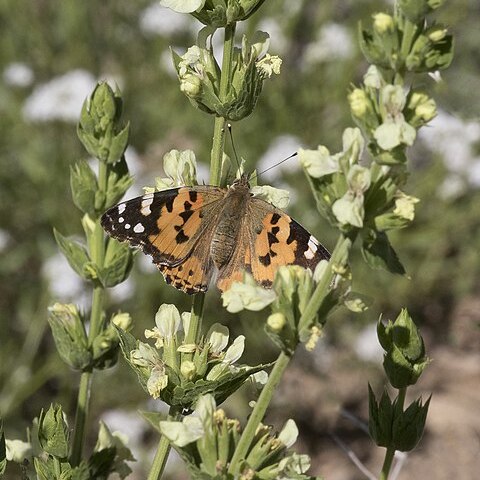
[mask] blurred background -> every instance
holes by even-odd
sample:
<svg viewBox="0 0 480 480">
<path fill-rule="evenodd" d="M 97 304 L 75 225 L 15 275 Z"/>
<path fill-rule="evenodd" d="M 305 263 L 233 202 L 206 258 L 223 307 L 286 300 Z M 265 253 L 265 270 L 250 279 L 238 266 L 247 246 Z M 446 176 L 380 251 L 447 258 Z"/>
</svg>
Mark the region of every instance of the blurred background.
<svg viewBox="0 0 480 480">
<path fill-rule="evenodd" d="M 82 102 L 99 79 L 118 84 L 124 97 L 125 119 L 131 122 L 131 140 L 126 156 L 136 182 L 127 196 L 137 196 L 144 185 L 154 185 L 154 177 L 162 175 L 162 155 L 172 148 L 196 151 L 201 179 L 207 180 L 214 119 L 193 108 L 179 90 L 168 46 L 182 54 L 195 40 L 200 24 L 188 16 L 174 13 L 150 1 L 3 0 L 0 4 L 0 301 L 0 414 L 4 419 L 7 438 L 25 438 L 25 430 L 40 409 L 57 400 L 73 419 L 79 375 L 69 370 L 58 358 L 47 323 L 47 307 L 56 301 L 77 303 L 88 311 L 91 289 L 75 275 L 56 247 L 51 228 L 69 235 L 81 234 L 80 215 L 71 201 L 68 172 L 74 161 L 87 157 L 75 133 Z M 350 448 L 373 473 L 380 470 L 384 450 L 375 448 L 361 427 L 368 417 L 367 381 L 379 392 L 383 388 L 382 355 L 375 336 L 375 323 L 380 313 L 393 320 L 405 305 L 425 336 L 428 354 L 434 360 L 412 393 L 433 396 L 426 433 L 417 450 L 406 457 L 399 478 L 474 479 L 480 470 L 480 247 L 480 28 L 479 0 L 451 0 L 436 14 L 436 21 L 449 25 L 456 39 L 455 59 L 438 84 L 427 76 L 414 80 L 432 93 L 438 104 L 438 116 L 421 134 L 410 154 L 412 171 L 406 191 L 421 199 L 413 226 L 392 238 L 410 279 L 367 269 L 359 255 L 352 266 L 357 290 L 371 296 L 376 303 L 362 316 L 339 310 L 329 321 L 324 337 L 312 355 L 300 348 L 270 409 L 267 422 L 280 426 L 289 416 L 297 421 L 301 434 L 297 448 L 312 457 L 312 473 L 333 480 L 364 478 L 343 451 Z M 350 85 L 360 81 L 367 68 L 355 40 L 358 21 L 368 22 L 372 14 L 392 6 L 379 0 L 270 0 L 237 33 L 261 29 L 271 34 L 271 52 L 284 58 L 281 75 L 266 83 L 254 114 L 233 127 L 237 148 L 251 168 L 266 169 L 301 147 L 313 148 L 322 143 L 334 151 L 340 150 L 342 129 L 352 125 L 345 96 Z M 138 415 L 137 410 L 163 410 L 161 403 L 149 400 L 122 359 L 116 367 L 94 376 L 89 449 L 95 441 L 98 420 L 103 419 L 111 429 L 125 432 L 136 457 L 132 479 L 145 477 L 158 437 Z M 109 310 L 123 309 L 134 317 L 136 337 L 152 326 L 157 306 L 167 301 L 189 310 L 189 298 L 167 286 L 148 258 L 138 254 L 131 278 L 111 291 Z M 263 175 L 259 182 L 290 190 L 292 201 L 288 211 L 330 248 L 334 247 L 335 233 L 318 215 L 297 162 L 293 159 Z M 232 316 L 221 309 L 218 292 L 213 291 L 206 297 L 206 326 L 221 319 L 235 335 L 242 333 L 247 336 L 245 363 L 273 361 L 278 352 L 263 333 L 262 316 L 246 312 Z M 227 413 L 245 420 L 254 391 L 246 386 L 225 404 Z M 168 465 L 169 480 L 187 478 L 181 462 L 173 456 Z"/>
</svg>

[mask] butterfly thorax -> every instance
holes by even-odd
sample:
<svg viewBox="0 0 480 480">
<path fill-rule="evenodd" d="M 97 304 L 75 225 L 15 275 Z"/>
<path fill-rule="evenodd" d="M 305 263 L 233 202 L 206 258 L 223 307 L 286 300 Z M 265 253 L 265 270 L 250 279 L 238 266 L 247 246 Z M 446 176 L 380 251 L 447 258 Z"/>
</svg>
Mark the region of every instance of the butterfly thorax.
<svg viewBox="0 0 480 480">
<path fill-rule="evenodd" d="M 217 268 L 220 268 L 228 263 L 238 244 L 238 238 L 241 227 L 241 223 L 246 214 L 249 200 L 251 195 L 249 189 L 248 183 L 240 181 L 230 187 L 225 197 L 224 204 L 217 223 L 210 248 L 211 257 Z"/>
</svg>

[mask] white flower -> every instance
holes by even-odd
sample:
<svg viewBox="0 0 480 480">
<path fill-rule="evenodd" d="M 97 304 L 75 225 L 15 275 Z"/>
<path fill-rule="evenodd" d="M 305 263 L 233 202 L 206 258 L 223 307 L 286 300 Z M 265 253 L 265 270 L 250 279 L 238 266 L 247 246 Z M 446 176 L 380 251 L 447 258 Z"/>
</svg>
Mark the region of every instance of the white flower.
<svg viewBox="0 0 480 480">
<path fill-rule="evenodd" d="M 319 145 L 317 150 L 309 150 L 299 149 L 299 158 L 300 162 L 306 170 L 309 175 L 315 178 L 320 178 L 323 176 L 331 174 L 340 171 L 339 159 L 339 155 L 331 155 L 329 151 L 325 146 Z"/>
<path fill-rule="evenodd" d="M 141 12 L 139 21 L 141 30 L 145 33 L 168 37 L 179 32 L 186 31 L 193 29 L 193 26 L 198 23 L 193 17 L 176 12 L 168 8 L 162 6 L 155 2 Z"/>
<path fill-rule="evenodd" d="M 250 191 L 255 197 L 260 198 L 275 206 L 280 209 L 284 209 L 288 206 L 290 198 L 289 191 L 283 189 L 275 188 L 271 186 L 267 185 L 259 186 L 252 187 Z"/>
<path fill-rule="evenodd" d="M 333 212 L 340 224 L 344 225 L 348 224 L 359 228 L 363 227 L 364 211 L 364 199 L 363 194 L 357 195 L 350 191 L 347 191 L 343 197 L 335 201 L 332 207 Z"/>
<path fill-rule="evenodd" d="M 208 342 L 210 346 L 210 351 L 215 354 L 220 354 L 226 347 L 228 343 L 229 335 L 229 329 L 225 326 L 218 323 L 214 323 L 207 334 Z"/>
<path fill-rule="evenodd" d="M 150 376 L 147 382 L 147 389 L 150 395 L 155 399 L 159 398 L 160 394 L 163 389 L 167 387 L 168 383 L 168 377 L 163 366 L 158 365 L 152 368 Z"/>
<path fill-rule="evenodd" d="M 13 440 L 5 439 L 6 453 L 6 459 L 9 461 L 13 461 L 18 463 L 22 463 L 26 459 L 30 458 L 33 454 L 32 444 L 18 440 Z"/>
<path fill-rule="evenodd" d="M 260 311 L 275 300 L 275 293 L 271 290 L 263 288 L 257 284 L 251 275 L 245 273 L 243 282 L 234 282 L 229 290 L 222 293 L 223 306 L 231 313 L 236 313 L 244 309 L 252 311 Z"/>
<path fill-rule="evenodd" d="M 53 78 L 47 83 L 40 85 L 34 89 L 33 93 L 27 99 L 23 108 L 23 114 L 26 120 L 36 122 L 41 122 L 57 120 L 72 122 L 78 122 L 84 100 L 90 95 L 96 83 L 94 77 L 87 71 L 78 69 L 69 72 L 61 76 Z"/>
<path fill-rule="evenodd" d="M 26 87 L 30 86 L 33 82 L 34 78 L 34 74 L 31 68 L 27 65 L 19 62 L 15 62 L 10 64 L 4 69 L 3 76 L 4 82 L 8 85 L 18 87 Z"/>
<path fill-rule="evenodd" d="M 299 432 L 295 422 L 291 419 L 288 419 L 278 436 L 278 440 L 282 441 L 282 444 L 289 448 L 294 445 L 298 437 Z"/>
</svg>

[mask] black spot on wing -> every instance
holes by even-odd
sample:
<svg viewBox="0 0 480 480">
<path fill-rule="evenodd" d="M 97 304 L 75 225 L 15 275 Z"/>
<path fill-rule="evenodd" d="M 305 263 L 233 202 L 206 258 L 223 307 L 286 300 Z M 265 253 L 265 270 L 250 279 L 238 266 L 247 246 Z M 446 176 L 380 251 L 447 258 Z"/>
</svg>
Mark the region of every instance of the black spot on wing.
<svg viewBox="0 0 480 480">
<path fill-rule="evenodd" d="M 267 253 L 267 254 L 263 256 L 259 256 L 258 258 L 260 262 L 263 266 L 269 266 L 271 263 L 271 257 L 269 253 Z"/>
<path fill-rule="evenodd" d="M 175 238 L 176 242 L 180 244 L 184 243 L 188 241 L 190 237 L 189 237 L 184 233 L 183 229 L 180 229 Z"/>
<path fill-rule="evenodd" d="M 279 220 L 281 217 L 281 215 L 277 213 L 273 213 L 271 220 L 271 224 L 273 225 L 277 224 Z"/>
</svg>

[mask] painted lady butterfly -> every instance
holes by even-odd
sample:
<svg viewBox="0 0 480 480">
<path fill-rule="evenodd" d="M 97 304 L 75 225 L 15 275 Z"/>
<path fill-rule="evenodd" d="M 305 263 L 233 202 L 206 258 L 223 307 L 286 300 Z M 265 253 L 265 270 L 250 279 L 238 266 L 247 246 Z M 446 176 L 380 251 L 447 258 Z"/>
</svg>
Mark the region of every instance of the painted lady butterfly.
<svg viewBox="0 0 480 480">
<path fill-rule="evenodd" d="M 189 294 L 206 291 L 214 272 L 218 271 L 216 284 L 221 291 L 227 290 L 233 282 L 242 280 L 244 270 L 251 273 L 257 282 L 266 288 L 271 287 L 278 266 L 294 264 L 313 270 L 321 259 L 329 260 L 330 254 L 313 236 L 285 213 L 261 199 L 252 196 L 247 176 L 243 175 L 228 189 L 212 186 L 180 187 L 145 195 L 119 204 L 110 209 L 102 216 L 101 225 L 114 238 L 141 247 L 145 253 L 152 256 L 153 260 L 164 276 L 167 283 Z"/>
</svg>

